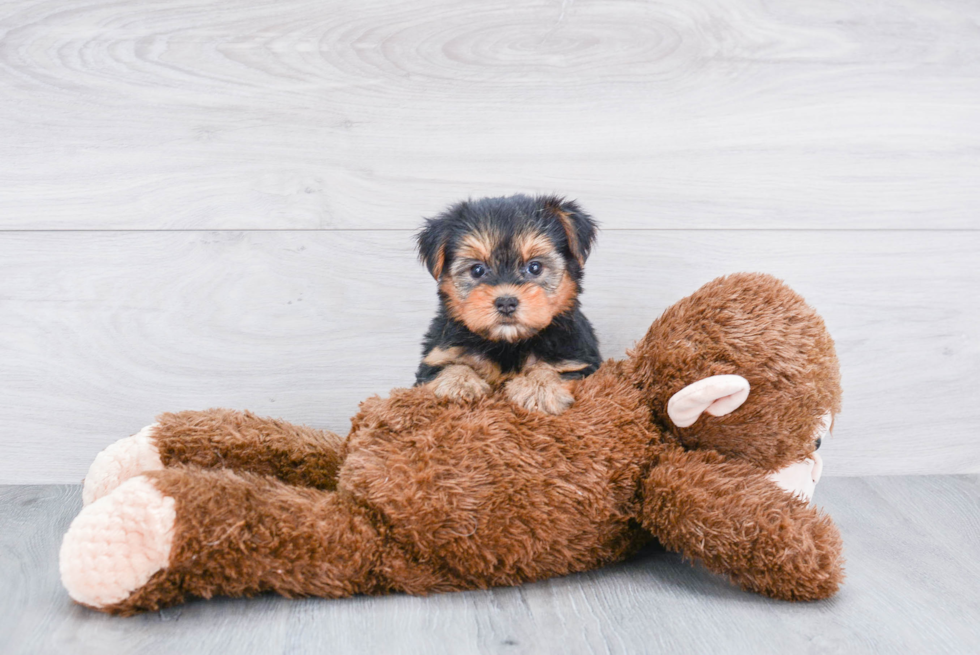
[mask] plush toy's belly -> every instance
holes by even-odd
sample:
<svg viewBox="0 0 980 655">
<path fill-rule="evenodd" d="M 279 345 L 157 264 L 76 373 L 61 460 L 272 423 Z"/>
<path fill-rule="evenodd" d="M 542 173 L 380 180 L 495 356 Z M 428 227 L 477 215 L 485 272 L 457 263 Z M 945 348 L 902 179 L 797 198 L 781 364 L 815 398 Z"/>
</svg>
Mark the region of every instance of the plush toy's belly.
<svg viewBox="0 0 980 655">
<path fill-rule="evenodd" d="M 616 388 L 621 394 L 616 404 L 587 394 L 559 418 L 518 410 L 504 399 L 487 399 L 473 406 L 438 403 L 427 391 L 416 389 L 395 392 L 390 399 L 365 404 L 348 441 L 348 455 L 339 477 L 339 486 L 381 514 L 393 546 L 391 557 L 401 560 L 387 566 L 392 585 L 412 591 L 507 584 L 588 569 L 622 557 L 637 546 L 640 534 L 634 521 L 641 471 L 658 439 L 650 430 L 644 407 L 632 401 L 631 388 Z M 581 384 L 591 383 L 598 373 Z"/>
</svg>

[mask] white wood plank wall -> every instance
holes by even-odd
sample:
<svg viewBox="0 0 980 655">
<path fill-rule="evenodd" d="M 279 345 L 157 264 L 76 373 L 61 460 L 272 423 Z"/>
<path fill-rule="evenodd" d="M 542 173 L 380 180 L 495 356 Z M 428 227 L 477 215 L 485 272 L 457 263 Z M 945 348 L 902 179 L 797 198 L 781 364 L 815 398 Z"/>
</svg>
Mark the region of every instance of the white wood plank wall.
<svg viewBox="0 0 980 655">
<path fill-rule="evenodd" d="M 6 0 L 0 8 L 0 483 L 78 482 L 97 450 L 148 423 L 158 411 L 219 405 L 246 408 L 344 432 L 359 399 L 412 381 L 420 337 L 435 306 L 434 285 L 414 259 L 411 234 L 423 217 L 464 196 L 554 191 L 578 198 L 605 226 L 587 271 L 585 305 L 609 356 L 620 356 L 665 307 L 717 275 L 740 270 L 765 270 L 785 278 L 823 313 L 838 344 L 844 370 L 845 411 L 825 452 L 829 475 L 980 473 L 980 4 L 970 1 L 897 0 L 887 3 L 720 0 L 505 2 L 276 0 L 217 3 L 210 0 Z"/>
</svg>

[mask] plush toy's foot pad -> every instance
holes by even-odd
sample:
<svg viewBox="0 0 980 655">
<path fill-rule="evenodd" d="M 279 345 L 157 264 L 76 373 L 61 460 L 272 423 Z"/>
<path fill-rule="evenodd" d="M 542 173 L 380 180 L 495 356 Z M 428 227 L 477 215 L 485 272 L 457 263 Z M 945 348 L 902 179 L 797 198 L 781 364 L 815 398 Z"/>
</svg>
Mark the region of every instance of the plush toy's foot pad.
<svg viewBox="0 0 980 655">
<path fill-rule="evenodd" d="M 85 605 L 101 608 L 123 600 L 143 585 L 158 571 L 167 567 L 173 541 L 176 516 L 174 499 L 163 495 L 146 477 L 138 476 L 126 481 L 109 494 L 85 507 L 72 523 L 62 543 L 60 554 L 60 570 L 62 581 L 72 599 Z"/>
<path fill-rule="evenodd" d="M 152 435 L 158 424 L 153 424 L 142 429 L 136 434 L 113 443 L 98 454 L 89 469 L 84 481 L 82 497 L 84 505 L 88 505 L 111 492 L 128 479 L 145 472 L 163 469 L 164 467 Z"/>
</svg>

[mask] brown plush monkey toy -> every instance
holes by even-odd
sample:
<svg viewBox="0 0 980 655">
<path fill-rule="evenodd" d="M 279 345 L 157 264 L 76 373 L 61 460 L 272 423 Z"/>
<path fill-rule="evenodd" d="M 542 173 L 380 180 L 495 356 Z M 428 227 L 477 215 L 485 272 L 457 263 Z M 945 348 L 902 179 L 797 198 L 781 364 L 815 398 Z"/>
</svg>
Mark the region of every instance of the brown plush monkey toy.
<svg viewBox="0 0 980 655">
<path fill-rule="evenodd" d="M 557 417 L 517 407 L 497 391 L 471 403 L 439 399 L 428 388 L 397 389 L 386 399 L 375 397 L 363 402 L 346 439 L 328 432 L 226 410 L 164 414 L 154 424 L 100 452 L 89 472 L 83 492 L 85 506 L 64 537 L 60 559 L 62 580 L 74 601 L 106 612 L 129 614 L 180 602 L 187 596 L 248 595 L 270 590 L 289 596 L 340 596 L 402 592 L 418 594 L 516 584 L 598 567 L 627 557 L 652 537 L 748 590 L 785 600 L 823 599 L 834 594 L 843 578 L 840 535 L 830 518 L 806 502 L 821 465 L 815 450 L 840 406 L 839 368 L 832 341 L 820 317 L 794 292 L 770 275 L 739 274 L 717 279 L 665 311 L 623 361 L 606 361 L 595 374 L 574 383 L 574 404 Z"/>
</svg>

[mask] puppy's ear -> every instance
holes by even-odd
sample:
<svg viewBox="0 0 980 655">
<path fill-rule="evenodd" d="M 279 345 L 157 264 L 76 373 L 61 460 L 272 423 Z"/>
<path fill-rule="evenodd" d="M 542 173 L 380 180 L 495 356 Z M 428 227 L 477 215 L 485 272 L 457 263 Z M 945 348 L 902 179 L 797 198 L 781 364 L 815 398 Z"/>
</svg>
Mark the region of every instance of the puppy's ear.
<svg viewBox="0 0 980 655">
<path fill-rule="evenodd" d="M 543 198 L 545 210 L 559 221 L 565 233 L 568 246 L 570 252 L 580 266 L 583 266 L 590 252 L 595 240 L 598 226 L 595 220 L 581 209 L 576 202 L 553 196 Z"/>
<path fill-rule="evenodd" d="M 450 234 L 450 224 L 454 216 L 463 208 L 459 205 L 454 207 L 435 218 L 426 219 L 424 228 L 416 236 L 419 257 L 434 278 L 438 281 L 446 265 L 446 251 Z"/>
</svg>

